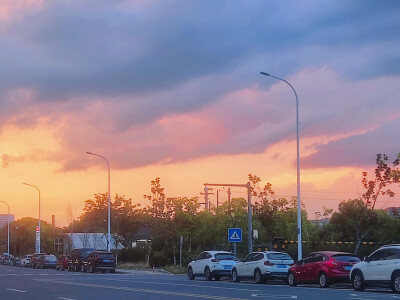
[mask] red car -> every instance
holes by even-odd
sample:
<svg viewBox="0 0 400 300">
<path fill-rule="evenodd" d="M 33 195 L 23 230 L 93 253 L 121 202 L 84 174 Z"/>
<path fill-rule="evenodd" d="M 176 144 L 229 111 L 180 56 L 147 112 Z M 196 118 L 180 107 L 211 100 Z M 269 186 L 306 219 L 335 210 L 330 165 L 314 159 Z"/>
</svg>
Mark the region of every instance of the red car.
<svg viewBox="0 0 400 300">
<path fill-rule="evenodd" d="M 337 282 L 349 282 L 349 274 L 351 269 L 354 264 L 360 261 L 358 257 L 349 253 L 329 251 L 321 251 L 319 252 L 314 252 L 309 254 L 299 261 L 289 269 L 288 274 L 287 281 L 289 285 L 294 286 L 298 283 L 319 283 L 320 287 L 328 287 L 330 283 Z"/>
<path fill-rule="evenodd" d="M 56 270 L 60 270 L 63 271 L 67 269 L 68 269 L 68 261 L 69 257 L 64 255 L 62 257 L 61 255 L 57 261 L 56 266 Z"/>
</svg>

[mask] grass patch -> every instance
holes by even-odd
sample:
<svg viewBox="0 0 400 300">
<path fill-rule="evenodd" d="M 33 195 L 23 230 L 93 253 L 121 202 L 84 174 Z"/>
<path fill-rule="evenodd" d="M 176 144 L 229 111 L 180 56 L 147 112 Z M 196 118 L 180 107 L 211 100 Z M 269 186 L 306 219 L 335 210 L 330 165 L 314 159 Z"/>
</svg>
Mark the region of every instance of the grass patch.
<svg viewBox="0 0 400 300">
<path fill-rule="evenodd" d="M 148 270 L 152 269 L 145 263 L 118 263 L 117 268 L 122 269 L 130 269 L 128 270 L 134 269 L 138 269 L 142 270 L 143 269 Z"/>
<path fill-rule="evenodd" d="M 180 266 L 176 266 L 170 265 L 172 266 L 167 266 L 163 268 L 165 271 L 175 274 L 186 274 L 186 267 L 184 266 L 183 265 L 181 270 L 179 267 Z"/>
</svg>

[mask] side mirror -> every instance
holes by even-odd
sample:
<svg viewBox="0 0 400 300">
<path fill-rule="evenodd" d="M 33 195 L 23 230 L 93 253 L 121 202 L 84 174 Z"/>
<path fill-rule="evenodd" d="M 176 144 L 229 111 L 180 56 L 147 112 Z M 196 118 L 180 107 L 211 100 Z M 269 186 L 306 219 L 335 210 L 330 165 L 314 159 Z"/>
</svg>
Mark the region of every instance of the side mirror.
<svg viewBox="0 0 400 300">
<path fill-rule="evenodd" d="M 370 261 L 369 257 L 365 256 L 363 260 L 366 262 L 369 262 Z"/>
</svg>

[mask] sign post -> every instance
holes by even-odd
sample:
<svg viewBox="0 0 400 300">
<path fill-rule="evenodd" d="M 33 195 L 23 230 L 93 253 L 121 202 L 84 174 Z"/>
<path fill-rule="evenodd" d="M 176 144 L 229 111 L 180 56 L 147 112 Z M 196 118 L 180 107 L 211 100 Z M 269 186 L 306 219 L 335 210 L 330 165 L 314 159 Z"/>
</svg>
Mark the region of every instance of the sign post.
<svg viewBox="0 0 400 300">
<path fill-rule="evenodd" d="M 242 229 L 240 228 L 228 228 L 228 242 L 229 242 L 233 243 L 234 247 L 234 254 L 236 258 L 236 243 L 238 242 L 242 242 Z"/>
<path fill-rule="evenodd" d="M 38 253 L 40 252 L 40 227 L 38 226 L 36 226 L 36 239 L 35 248 L 35 252 Z"/>
</svg>

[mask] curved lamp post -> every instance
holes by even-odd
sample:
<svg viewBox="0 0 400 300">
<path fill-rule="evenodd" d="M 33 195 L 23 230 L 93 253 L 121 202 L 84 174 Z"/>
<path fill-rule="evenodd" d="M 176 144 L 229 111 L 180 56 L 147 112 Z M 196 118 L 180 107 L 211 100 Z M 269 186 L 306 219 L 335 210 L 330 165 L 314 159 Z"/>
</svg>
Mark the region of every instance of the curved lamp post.
<svg viewBox="0 0 400 300">
<path fill-rule="evenodd" d="M 7 245 L 8 245 L 7 249 L 7 253 L 10 254 L 10 233 L 9 226 L 10 210 L 9 205 L 8 203 L 4 201 L 0 201 L 1 202 L 6 204 L 8 208 L 7 224 L 8 228 L 8 236 Z"/>
<path fill-rule="evenodd" d="M 293 91 L 295 95 L 296 101 L 296 119 L 297 141 L 297 220 L 298 226 L 297 230 L 298 238 L 298 260 L 302 259 L 302 232 L 301 213 L 301 209 L 300 186 L 300 166 L 299 143 L 299 116 L 298 101 L 298 97 L 296 92 L 294 88 L 289 82 L 284 79 L 274 76 L 268 73 L 262 72 L 260 72 L 260 74 L 266 76 L 274 78 L 278 80 L 280 80 L 288 84 Z"/>
<path fill-rule="evenodd" d="M 39 235 L 38 246 L 37 248 L 39 249 L 36 249 L 37 253 L 40 253 L 41 251 L 41 246 L 40 242 L 41 238 L 41 223 L 40 206 L 40 191 L 38 187 L 34 185 L 26 183 L 22 183 L 25 185 L 33 187 L 37 189 L 39 196 Z"/>
<path fill-rule="evenodd" d="M 88 154 L 100 157 L 107 163 L 108 169 L 108 225 L 107 244 L 107 250 L 110 251 L 111 247 L 111 222 L 110 217 L 111 213 L 110 206 L 111 208 L 110 199 L 111 199 L 110 192 L 110 165 L 108 161 L 104 156 L 90 152 L 85 152 Z"/>
</svg>

